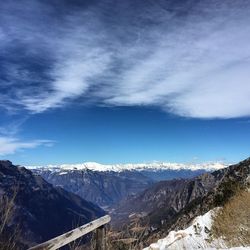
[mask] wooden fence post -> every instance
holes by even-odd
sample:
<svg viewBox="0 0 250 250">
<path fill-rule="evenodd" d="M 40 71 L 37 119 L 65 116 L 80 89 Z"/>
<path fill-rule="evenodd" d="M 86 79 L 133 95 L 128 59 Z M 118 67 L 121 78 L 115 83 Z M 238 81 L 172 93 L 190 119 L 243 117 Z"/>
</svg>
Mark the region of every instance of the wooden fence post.
<svg viewBox="0 0 250 250">
<path fill-rule="evenodd" d="M 96 229 L 96 250 L 107 250 L 106 234 L 106 229 L 105 225 L 102 226 Z"/>
</svg>

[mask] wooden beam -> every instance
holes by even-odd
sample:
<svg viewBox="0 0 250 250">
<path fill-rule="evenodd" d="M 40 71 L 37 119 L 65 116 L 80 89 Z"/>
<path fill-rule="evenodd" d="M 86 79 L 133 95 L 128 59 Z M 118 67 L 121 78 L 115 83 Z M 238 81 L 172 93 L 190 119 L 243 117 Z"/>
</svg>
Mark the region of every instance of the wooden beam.
<svg viewBox="0 0 250 250">
<path fill-rule="evenodd" d="M 50 240 L 33 247 L 32 247 L 27 250 L 55 250 L 70 243 L 71 242 L 83 236 L 100 227 L 101 227 L 110 222 L 111 218 L 109 215 L 107 215 L 102 217 L 84 225 L 59 236 Z"/>
</svg>

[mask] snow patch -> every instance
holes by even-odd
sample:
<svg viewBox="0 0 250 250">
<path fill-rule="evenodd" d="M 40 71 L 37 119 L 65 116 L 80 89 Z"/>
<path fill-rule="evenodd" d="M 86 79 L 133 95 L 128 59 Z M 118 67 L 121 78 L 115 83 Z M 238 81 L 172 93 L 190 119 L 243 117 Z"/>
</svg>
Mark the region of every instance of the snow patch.
<svg viewBox="0 0 250 250">
<path fill-rule="evenodd" d="M 68 174 L 68 172 L 60 172 L 59 175 L 63 175 Z"/>
<path fill-rule="evenodd" d="M 188 228 L 184 230 L 175 231 L 171 231 L 166 238 L 160 239 L 143 250 L 172 250 L 193 249 L 193 250 L 200 249 L 228 249 L 222 239 L 213 240 L 211 241 L 210 235 L 210 231 L 212 224 L 212 216 L 220 208 L 216 208 L 212 210 L 201 216 L 196 217 Z M 229 249 L 236 250 L 243 250 L 250 249 L 249 247 L 238 247 Z"/>
</svg>

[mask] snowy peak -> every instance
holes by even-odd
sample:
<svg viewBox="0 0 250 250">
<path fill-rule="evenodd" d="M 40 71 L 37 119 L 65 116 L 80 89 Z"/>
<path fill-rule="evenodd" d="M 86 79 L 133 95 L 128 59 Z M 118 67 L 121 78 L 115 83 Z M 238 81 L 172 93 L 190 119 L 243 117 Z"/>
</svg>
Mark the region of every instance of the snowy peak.
<svg viewBox="0 0 250 250">
<path fill-rule="evenodd" d="M 102 172 L 109 171 L 119 172 L 126 171 L 143 171 L 148 170 L 152 171 L 163 170 L 192 170 L 190 171 L 203 170 L 209 171 L 218 170 L 227 167 L 227 165 L 223 163 L 219 162 L 206 163 L 198 164 L 190 164 L 176 163 L 162 162 L 144 163 L 140 163 L 134 164 L 130 163 L 126 164 L 102 164 L 94 162 L 84 162 L 86 163 L 74 164 L 49 165 L 43 166 L 27 166 L 28 169 L 41 168 L 51 170 L 85 170 L 89 169 L 89 170 Z"/>
</svg>

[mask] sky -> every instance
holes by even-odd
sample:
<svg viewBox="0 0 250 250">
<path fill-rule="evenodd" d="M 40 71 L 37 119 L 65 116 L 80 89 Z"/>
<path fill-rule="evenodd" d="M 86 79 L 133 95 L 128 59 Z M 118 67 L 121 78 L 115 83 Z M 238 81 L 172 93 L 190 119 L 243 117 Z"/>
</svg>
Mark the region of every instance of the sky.
<svg viewBox="0 0 250 250">
<path fill-rule="evenodd" d="M 7 0 L 0 2 L 0 158 L 12 160 L 15 164 L 24 164 L 75 163 L 89 161 L 104 163 L 150 162 L 155 161 L 188 162 L 220 161 L 236 162 L 250 156 L 250 2 L 246 0 L 128 0 L 124 1 L 112 0 Z"/>
</svg>

